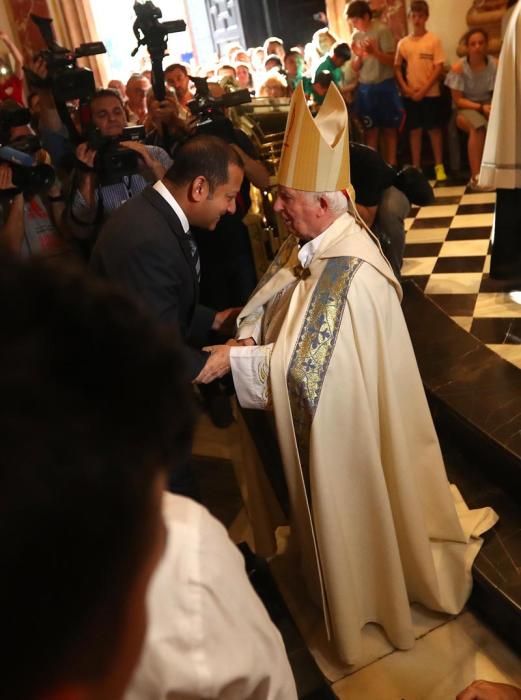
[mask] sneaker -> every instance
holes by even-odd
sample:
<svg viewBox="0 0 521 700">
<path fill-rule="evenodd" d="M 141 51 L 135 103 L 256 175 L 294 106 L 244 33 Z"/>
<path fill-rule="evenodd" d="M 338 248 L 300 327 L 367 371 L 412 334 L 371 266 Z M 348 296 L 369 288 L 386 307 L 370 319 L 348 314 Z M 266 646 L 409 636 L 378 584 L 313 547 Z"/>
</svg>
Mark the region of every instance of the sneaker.
<svg viewBox="0 0 521 700">
<path fill-rule="evenodd" d="M 479 176 L 472 176 L 468 184 L 469 189 L 475 192 L 491 192 L 495 191 L 495 188 L 490 186 L 483 186 L 479 184 Z"/>
<path fill-rule="evenodd" d="M 444 166 L 441 162 L 440 164 L 436 164 L 434 168 L 435 172 L 435 177 L 437 182 L 442 182 L 448 180 L 447 175 L 445 171 Z"/>
</svg>

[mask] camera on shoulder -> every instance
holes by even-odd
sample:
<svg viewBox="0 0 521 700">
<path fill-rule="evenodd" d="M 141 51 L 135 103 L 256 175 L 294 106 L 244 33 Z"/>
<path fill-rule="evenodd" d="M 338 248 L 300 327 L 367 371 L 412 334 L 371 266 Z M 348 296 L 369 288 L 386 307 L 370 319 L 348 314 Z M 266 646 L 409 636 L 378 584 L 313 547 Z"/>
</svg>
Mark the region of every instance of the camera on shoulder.
<svg viewBox="0 0 521 700">
<path fill-rule="evenodd" d="M 24 134 L 15 138 L 11 138 L 11 130 L 16 127 L 22 127 L 28 125 L 31 117 L 29 110 L 21 107 L 12 101 L 5 101 L 0 109 L 0 163 L 7 163 L 11 170 L 14 189 L 0 191 L 0 196 L 12 196 L 20 193 L 29 196 L 42 192 L 52 185 L 55 179 L 55 171 L 50 165 L 37 163 L 36 155 L 42 148 L 39 138 L 33 134 Z"/>
<path fill-rule="evenodd" d="M 61 46 L 56 42 L 52 26 L 53 19 L 31 14 L 31 19 L 38 28 L 47 48 L 39 52 L 35 57 L 44 59 L 48 73 L 48 78 L 42 79 L 31 70 L 25 69 L 26 74 L 29 84 L 37 88 L 51 88 L 56 99 L 62 102 L 78 98 L 89 99 L 94 93 L 96 88 L 92 71 L 77 65 L 78 58 L 106 53 L 106 49 L 103 42 L 93 42 L 81 44 L 78 48 L 72 50 Z"/>
<path fill-rule="evenodd" d="M 130 126 L 123 129 L 121 134 L 115 137 L 103 136 L 99 129 L 92 130 L 89 135 L 87 143 L 89 148 L 96 151 L 96 157 L 94 163 L 94 169 L 102 186 L 119 183 L 126 177 L 136 174 L 140 171 L 139 154 L 119 144 L 125 141 L 143 142 L 145 135 L 145 130 L 143 126 Z"/>
</svg>

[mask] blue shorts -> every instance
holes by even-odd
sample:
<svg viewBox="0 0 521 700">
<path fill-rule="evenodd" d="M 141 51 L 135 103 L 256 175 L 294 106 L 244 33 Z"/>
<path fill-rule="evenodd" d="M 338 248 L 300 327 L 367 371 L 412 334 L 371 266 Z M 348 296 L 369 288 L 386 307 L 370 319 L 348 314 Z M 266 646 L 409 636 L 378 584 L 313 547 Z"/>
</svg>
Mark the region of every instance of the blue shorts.
<svg viewBox="0 0 521 700">
<path fill-rule="evenodd" d="M 393 77 L 379 83 L 369 84 L 359 83 L 353 105 L 354 114 L 361 120 L 365 129 L 370 129 L 376 127 L 388 128 L 393 127 L 397 128 L 401 127 L 405 114 L 397 85 Z"/>
</svg>

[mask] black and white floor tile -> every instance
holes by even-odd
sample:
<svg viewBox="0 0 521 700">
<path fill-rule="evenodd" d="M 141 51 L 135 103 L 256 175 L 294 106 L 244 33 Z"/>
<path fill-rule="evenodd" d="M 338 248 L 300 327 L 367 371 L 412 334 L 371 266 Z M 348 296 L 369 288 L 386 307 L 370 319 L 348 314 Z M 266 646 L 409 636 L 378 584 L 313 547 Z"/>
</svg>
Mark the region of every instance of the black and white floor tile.
<svg viewBox="0 0 521 700">
<path fill-rule="evenodd" d="M 446 185 L 436 184 L 434 189 L 436 200 L 433 205 L 413 208 L 406 222 L 406 244 L 402 277 L 411 278 L 457 323 L 507 360 L 521 368 L 521 285 L 515 290 L 511 284 L 490 279 L 490 240 L 494 218 L 495 193 L 474 193 L 464 184 L 450 182 Z"/>
</svg>

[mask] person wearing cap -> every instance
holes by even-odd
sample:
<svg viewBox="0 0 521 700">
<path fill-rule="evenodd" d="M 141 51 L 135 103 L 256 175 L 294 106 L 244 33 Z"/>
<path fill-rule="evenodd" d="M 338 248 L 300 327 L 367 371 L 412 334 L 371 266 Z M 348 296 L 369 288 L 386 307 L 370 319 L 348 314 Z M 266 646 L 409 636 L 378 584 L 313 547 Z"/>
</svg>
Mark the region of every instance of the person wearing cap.
<svg viewBox="0 0 521 700">
<path fill-rule="evenodd" d="M 365 625 L 379 624 L 395 648 L 408 649 L 415 643 L 410 604 L 414 601 L 436 611 L 458 614 L 469 596 L 472 582 L 470 567 L 481 545 L 480 534 L 495 524 L 497 517 L 490 508 L 470 511 L 461 503 L 466 519 L 460 520 L 449 483 L 401 307 L 402 290 L 376 241 L 350 204 L 354 199 L 350 176 L 347 108 L 338 89 L 332 84 L 316 119 L 311 116 L 301 85 L 293 95 L 278 172 L 278 195 L 274 206 L 291 232 L 251 298 L 239 314 L 237 339 L 227 346 L 213 346 L 207 350 L 229 360 L 238 400 L 244 409 L 272 410 L 288 489 L 292 537 L 310 597 L 321 606 L 333 649 L 342 662 L 353 664 L 362 657 Z M 265 510 L 252 527 L 267 528 L 273 503 L 251 480 L 249 494 L 257 513 L 265 504 Z"/>
</svg>

